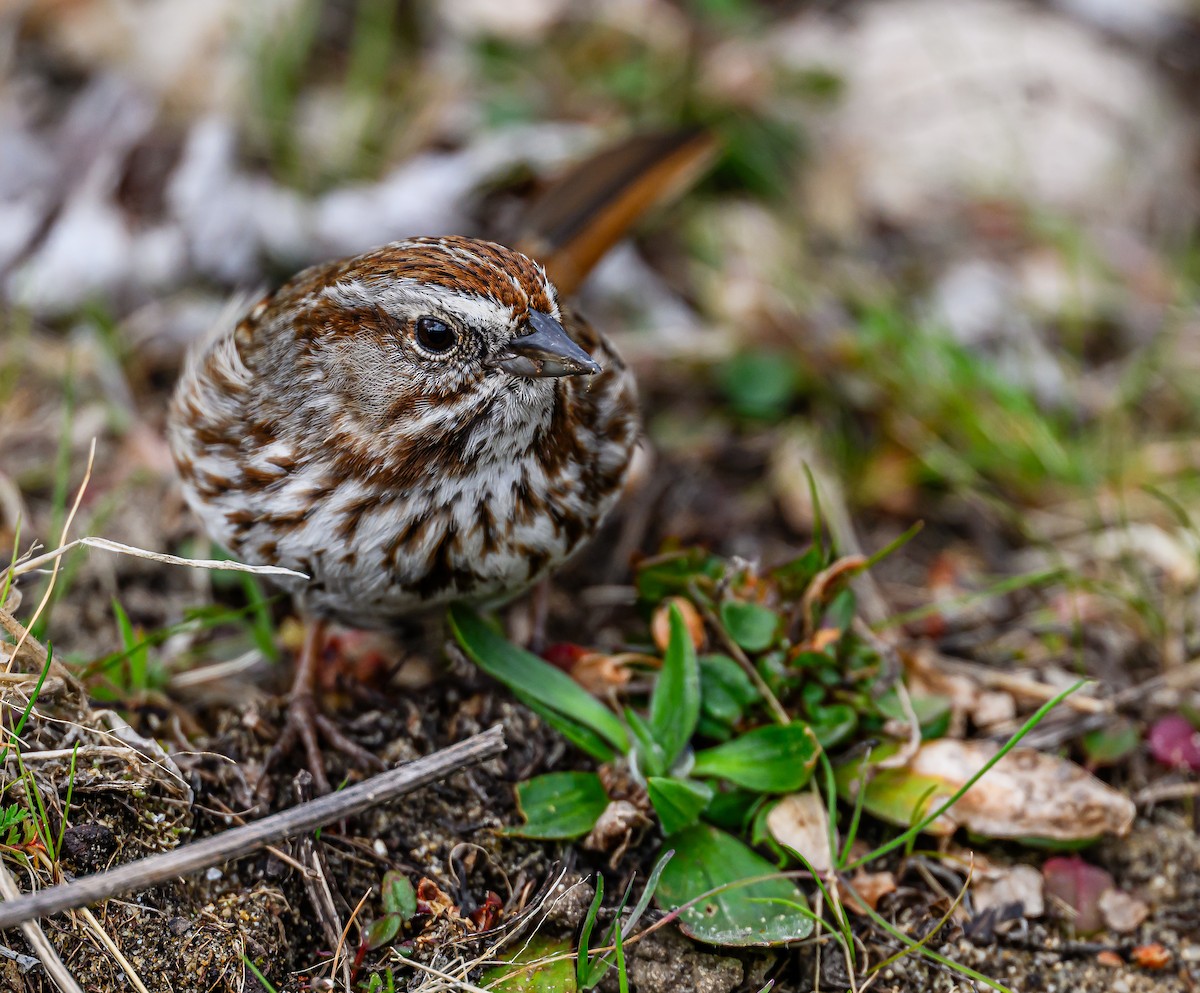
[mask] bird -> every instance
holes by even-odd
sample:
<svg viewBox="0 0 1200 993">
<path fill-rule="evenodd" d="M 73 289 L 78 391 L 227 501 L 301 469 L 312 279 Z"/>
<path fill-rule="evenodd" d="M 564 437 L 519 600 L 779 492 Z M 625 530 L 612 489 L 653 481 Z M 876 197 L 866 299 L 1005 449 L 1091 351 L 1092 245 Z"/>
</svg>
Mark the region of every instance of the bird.
<svg viewBox="0 0 1200 993">
<path fill-rule="evenodd" d="M 503 603 L 538 583 L 593 535 L 621 494 L 641 431 L 634 377 L 610 341 L 579 315 L 567 298 L 607 248 L 644 212 L 692 181 L 712 156 L 712 139 L 701 131 L 636 136 L 575 166 L 530 209 L 514 248 L 483 239 L 452 235 L 405 238 L 358 255 L 309 267 L 257 301 L 241 319 L 217 328 L 190 351 L 170 403 L 167 435 L 186 501 L 212 539 L 241 561 L 290 569 L 299 575 L 272 578 L 291 594 L 306 625 L 283 728 L 264 764 L 263 772 L 299 741 L 318 792 L 328 792 L 320 738 L 366 765 L 379 760 L 340 733 L 316 703 L 314 689 L 327 623 L 386 629 L 460 601 L 486 606 Z"/>
</svg>

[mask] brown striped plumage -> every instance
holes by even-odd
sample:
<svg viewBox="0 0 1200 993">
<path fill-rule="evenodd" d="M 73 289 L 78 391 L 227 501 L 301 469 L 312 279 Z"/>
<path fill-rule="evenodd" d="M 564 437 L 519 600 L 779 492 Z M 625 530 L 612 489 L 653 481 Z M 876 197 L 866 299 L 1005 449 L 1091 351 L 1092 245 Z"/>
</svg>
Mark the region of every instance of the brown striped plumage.
<svg viewBox="0 0 1200 993">
<path fill-rule="evenodd" d="M 287 566 L 311 577 L 286 583 L 306 613 L 363 626 L 386 626 L 405 616 L 458 599 L 496 601 L 526 588 L 573 552 L 595 529 L 620 492 L 638 432 L 633 379 L 605 339 L 561 307 L 543 269 L 526 256 L 492 243 L 448 236 L 395 243 L 357 257 L 307 269 L 200 346 L 191 357 L 172 402 L 169 435 L 187 498 L 213 538 L 247 562 Z M 455 344 L 439 352 L 448 334 Z"/>
</svg>

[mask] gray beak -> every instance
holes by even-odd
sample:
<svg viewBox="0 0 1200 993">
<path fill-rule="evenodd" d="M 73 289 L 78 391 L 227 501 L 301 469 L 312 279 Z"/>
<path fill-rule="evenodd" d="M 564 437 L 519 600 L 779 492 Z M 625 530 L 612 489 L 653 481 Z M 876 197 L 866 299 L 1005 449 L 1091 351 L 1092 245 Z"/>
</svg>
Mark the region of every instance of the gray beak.
<svg viewBox="0 0 1200 993">
<path fill-rule="evenodd" d="M 600 373 L 601 367 L 583 349 L 568 337 L 560 323 L 547 314 L 531 310 L 528 321 L 531 332 L 513 339 L 504 351 L 495 357 L 492 363 L 514 375 L 525 377 L 553 377 Z"/>
</svg>

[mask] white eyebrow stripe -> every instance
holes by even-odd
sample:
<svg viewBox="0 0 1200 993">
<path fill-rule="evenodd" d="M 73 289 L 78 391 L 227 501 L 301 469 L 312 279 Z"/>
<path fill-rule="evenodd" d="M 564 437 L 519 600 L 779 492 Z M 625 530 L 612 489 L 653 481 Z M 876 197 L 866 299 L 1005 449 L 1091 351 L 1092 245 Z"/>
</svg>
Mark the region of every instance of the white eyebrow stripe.
<svg viewBox="0 0 1200 993">
<path fill-rule="evenodd" d="M 340 307 L 380 307 L 388 311 L 410 308 L 414 305 L 428 308 L 432 314 L 464 319 L 478 327 L 490 327 L 500 323 L 511 323 L 513 316 L 511 309 L 486 296 L 457 290 L 409 277 L 399 277 L 383 282 L 367 283 L 358 279 L 345 280 L 324 289 L 321 295 Z"/>
</svg>

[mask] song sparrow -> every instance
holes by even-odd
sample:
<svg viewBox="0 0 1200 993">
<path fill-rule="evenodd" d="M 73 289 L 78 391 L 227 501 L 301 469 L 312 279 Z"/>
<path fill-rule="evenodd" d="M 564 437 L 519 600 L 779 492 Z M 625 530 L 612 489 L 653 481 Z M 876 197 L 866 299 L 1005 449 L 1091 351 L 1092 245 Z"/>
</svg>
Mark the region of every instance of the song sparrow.
<svg viewBox="0 0 1200 993">
<path fill-rule="evenodd" d="M 639 429 L 633 377 L 608 342 L 561 303 L 543 268 L 525 255 L 493 243 L 456 237 L 404 240 L 350 259 L 309 268 L 256 304 L 240 322 L 202 343 L 190 357 L 170 405 L 169 438 L 187 500 L 214 539 L 245 562 L 286 566 L 311 578 L 283 581 L 305 615 L 376 628 L 454 600 L 495 601 L 524 590 L 571 554 L 596 528 L 621 491 Z M 347 745 L 311 705 L 311 685 L 321 631 L 314 625 L 302 656 L 283 748 L 300 735 L 323 788 L 314 724 L 343 747 Z"/>
<path fill-rule="evenodd" d="M 633 378 L 609 343 L 565 306 L 556 293 L 573 291 L 604 252 L 647 211 L 685 189 L 713 161 L 716 143 L 703 129 L 633 135 L 576 164 L 543 192 L 517 227 L 522 253 L 485 241 L 454 237 L 412 239 L 304 271 L 258 303 L 236 326 L 220 328 L 190 356 L 171 405 L 168 433 L 187 499 L 213 538 L 246 562 L 286 566 L 310 578 L 284 582 L 309 620 L 284 728 L 265 764 L 301 740 L 318 789 L 328 790 L 317 732 L 364 764 L 378 761 L 339 733 L 312 702 L 325 618 L 376 628 L 458 599 L 485 602 L 511 597 L 543 577 L 592 534 L 621 491 L 639 428 Z"/>
</svg>

